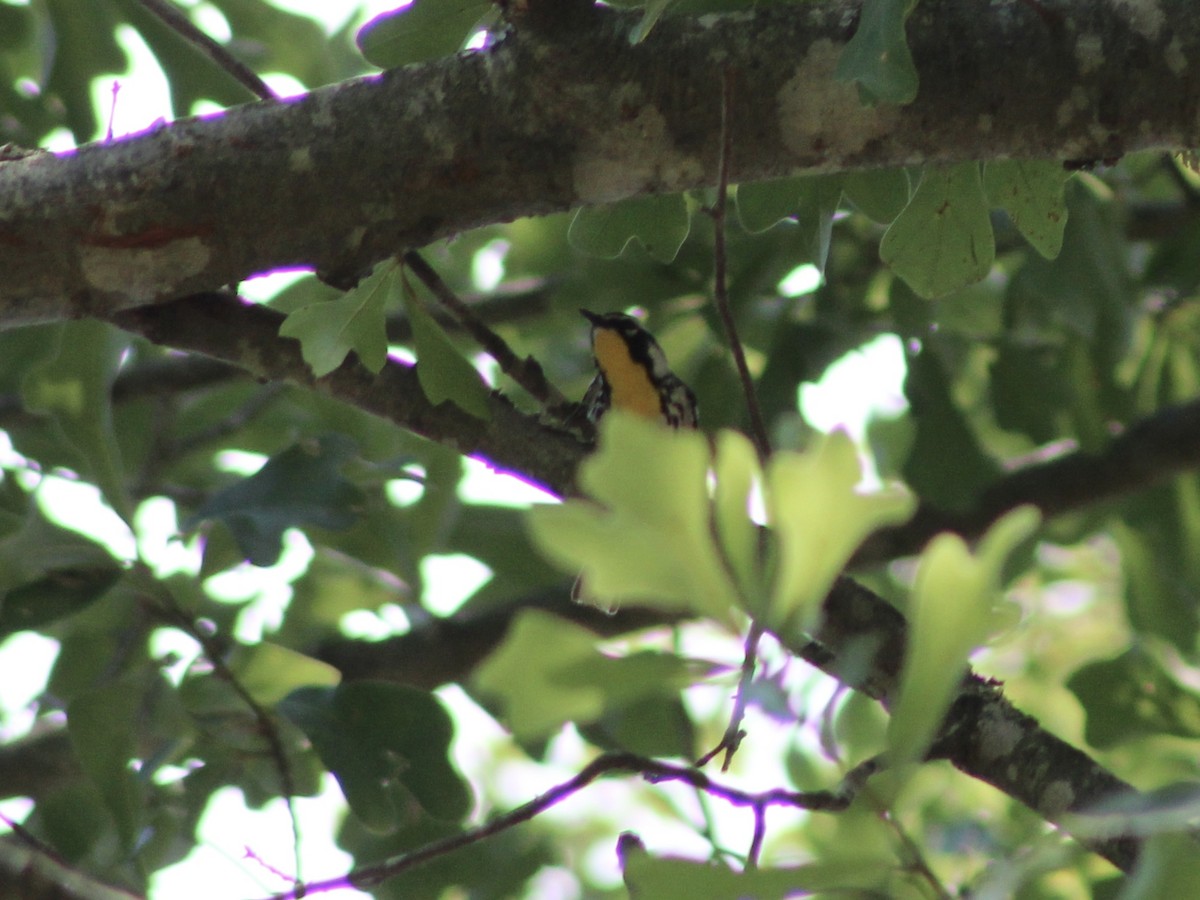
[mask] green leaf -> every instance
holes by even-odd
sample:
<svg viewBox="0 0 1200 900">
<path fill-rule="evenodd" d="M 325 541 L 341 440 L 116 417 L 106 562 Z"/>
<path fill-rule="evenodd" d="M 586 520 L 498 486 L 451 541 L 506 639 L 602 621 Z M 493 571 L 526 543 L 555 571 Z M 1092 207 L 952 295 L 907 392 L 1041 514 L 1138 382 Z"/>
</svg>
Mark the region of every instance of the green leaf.
<svg viewBox="0 0 1200 900">
<path fill-rule="evenodd" d="M 633 197 L 613 204 L 584 207 L 578 210 L 569 228 L 568 239 L 572 246 L 585 253 L 607 259 L 618 258 L 629 243 L 636 239 L 651 257 L 661 263 L 672 263 L 690 231 L 690 219 L 685 198 L 681 193 L 661 196 Z"/>
<path fill-rule="evenodd" d="M 387 350 L 384 304 L 396 272 L 394 264 L 379 265 L 371 276 L 337 299 L 309 304 L 291 312 L 280 326 L 280 335 L 300 340 L 303 357 L 318 379 L 339 367 L 351 351 L 357 352 L 359 361 L 370 371 L 377 374 L 386 362 Z"/>
<path fill-rule="evenodd" d="M 474 417 L 486 421 L 490 420 L 490 411 L 488 407 L 489 389 L 473 366 L 459 352 L 442 329 L 415 298 L 407 303 L 407 312 L 412 326 L 414 347 L 418 358 L 416 370 L 421 387 L 429 401 L 434 405 L 450 401 Z"/>
<path fill-rule="evenodd" d="M 672 696 L 695 680 L 686 663 L 676 656 L 646 651 L 619 658 L 607 657 L 596 649 L 597 636 L 587 629 L 547 613 L 532 609 L 521 611 L 502 644 L 479 668 L 473 680 L 480 690 L 498 698 L 504 711 L 504 720 L 519 740 L 533 741 L 554 735 L 566 722 L 593 722 L 610 710 L 627 708 L 648 697 Z"/>
<path fill-rule="evenodd" d="M 1150 736 L 1169 734 L 1192 739 L 1200 738 L 1200 694 L 1182 684 L 1168 672 L 1160 662 L 1143 649 L 1134 648 L 1114 658 L 1086 665 L 1073 674 L 1067 684 L 1087 713 L 1085 736 L 1088 743 L 1098 748 L 1107 749 L 1127 741 Z"/>
<path fill-rule="evenodd" d="M 57 620 L 83 610 L 104 595 L 119 579 L 123 570 L 106 548 L 77 532 L 52 524 L 34 504 L 28 508 L 20 527 L 0 539 L 0 636 L 27 629 L 39 629 Z"/>
<path fill-rule="evenodd" d="M 655 857 L 646 852 L 639 840 L 628 835 L 622 837 L 618 851 L 623 863 L 623 876 L 631 897 L 646 900 L 650 898 L 704 898 L 708 900 L 740 900 L 744 898 L 763 900 L 798 896 L 802 892 L 827 892 L 831 895 L 849 894 L 884 895 L 895 865 L 876 860 L 827 862 L 791 867 L 754 869 L 738 872 L 721 862 L 701 862 L 675 857 Z"/>
<path fill-rule="evenodd" d="M 844 48 L 835 70 L 837 80 L 848 83 L 857 83 L 864 101 L 870 105 L 881 103 L 901 105 L 911 103 L 917 95 L 919 80 L 905 34 L 905 22 L 917 0 L 865 0 L 861 8 L 859 23 L 854 35 Z"/>
<path fill-rule="evenodd" d="M 933 298 L 982 279 L 990 270 L 995 254 L 993 234 L 977 163 L 967 162 L 950 168 L 926 170 L 914 195 L 886 232 L 880 246 L 880 256 L 919 296 Z"/>
<path fill-rule="evenodd" d="M 528 512 L 532 537 L 548 558 L 569 572 L 583 570 L 582 578 L 588 598 L 609 605 L 627 601 L 673 611 L 690 611 L 736 626 L 738 594 L 713 540 L 706 477 L 710 458 L 706 437 L 697 431 L 677 430 L 614 410 L 602 419 L 599 428 L 599 450 L 581 465 L 579 479 L 584 491 L 599 503 L 572 499 L 559 506 L 538 506 Z"/>
<path fill-rule="evenodd" d="M 183 524 L 189 530 L 204 519 L 219 519 L 229 528 L 246 557 L 255 565 L 268 566 L 277 562 L 282 551 L 282 535 L 287 528 L 312 525 L 335 530 L 350 528 L 364 499 L 362 492 L 340 474 L 341 466 L 355 454 L 354 442 L 342 435 L 327 435 L 316 440 L 297 444 L 269 460 L 257 473 L 215 494 Z"/>
<path fill-rule="evenodd" d="M 126 679 L 118 679 L 81 695 L 69 704 L 67 711 L 68 731 L 79 762 L 91 782 L 99 789 L 108 810 L 115 820 L 122 845 L 127 848 L 132 847 L 138 833 L 141 807 L 139 786 L 130 765 L 137 751 L 136 744 L 140 708 L 143 702 L 143 686 Z"/>
<path fill-rule="evenodd" d="M 794 218 L 800 230 L 799 245 L 803 247 L 809 260 L 823 270 L 828 253 L 832 230 L 832 223 L 841 197 L 842 175 L 830 176 L 807 176 L 738 185 L 736 198 L 739 220 L 747 231 L 754 233 L 766 231 L 784 219 Z"/>
<path fill-rule="evenodd" d="M 767 463 L 765 478 L 765 497 L 769 521 L 778 538 L 778 557 L 770 605 L 765 617 L 771 627 L 786 631 L 809 629 L 809 620 L 858 545 L 876 528 L 905 521 L 912 513 L 915 498 L 898 488 L 866 495 L 857 489 L 863 475 L 855 446 L 842 430 L 823 436 L 813 449 L 804 453 L 777 452 Z"/>
<path fill-rule="evenodd" d="M 998 465 L 984 450 L 952 393 L 954 383 L 932 341 L 926 341 L 920 353 L 907 359 L 908 371 L 903 389 L 913 411 L 916 434 L 903 469 L 904 480 L 924 501 L 946 510 L 964 509 L 977 501 L 978 495 L 1000 475 Z"/>
<path fill-rule="evenodd" d="M 1200 881 L 1200 855 L 1197 855 L 1194 838 L 1185 833 L 1155 835 L 1148 840 L 1142 850 L 1135 871 L 1129 878 L 1119 896 L 1121 900 L 1155 900 L 1159 898 L 1184 897 L 1192 895 Z"/>
<path fill-rule="evenodd" d="M 641 43 L 648 35 L 656 23 L 674 0 L 645 0 L 644 9 L 642 18 L 633 30 L 630 36 L 630 43 L 635 44 Z"/>
<path fill-rule="evenodd" d="M 338 781 L 355 816 L 367 827 L 376 832 L 391 832 L 409 820 L 408 805 L 414 798 L 426 812 L 438 819 L 457 822 L 471 810 L 471 794 L 448 757 L 453 730 L 451 718 L 436 697 L 426 692 L 391 683 L 358 681 L 334 687 L 306 687 L 295 690 L 279 703 L 278 710 L 306 733 L 319 757 Z"/>
<path fill-rule="evenodd" d="M 460 50 L 473 29 L 493 9 L 490 0 L 415 0 L 410 5 L 378 15 L 361 28 L 355 40 L 364 57 L 371 63 L 382 68 L 391 68 L 447 56 Z"/>
<path fill-rule="evenodd" d="M 974 555 L 958 535 L 943 532 L 929 543 L 919 561 L 909 612 L 911 626 L 898 698 L 888 727 L 889 761 L 897 766 L 920 760 L 937 732 L 966 670 L 967 658 L 995 627 L 992 611 L 1005 562 L 1012 551 L 1035 531 L 1041 516 L 1035 508 L 1027 506 L 1014 509 L 996 522 L 982 538 Z"/>
<path fill-rule="evenodd" d="M 757 453 L 749 438 L 738 432 L 723 429 L 717 436 L 715 443 L 716 450 L 714 464 L 715 483 L 713 500 L 714 520 L 721 547 L 744 597 L 760 596 L 763 588 L 759 543 L 758 527 L 747 515 L 755 480 L 759 473 Z"/>
<path fill-rule="evenodd" d="M 884 225 L 892 222 L 903 210 L 910 198 L 910 188 L 907 171 L 900 168 L 848 172 L 842 176 L 842 188 L 845 195 L 857 208 L 874 221 Z"/>
<path fill-rule="evenodd" d="M 229 667 L 237 681 L 260 705 L 269 706 L 281 700 L 296 688 L 307 686 L 336 686 L 341 678 L 341 673 L 333 666 L 275 643 L 261 641 L 253 645 L 238 645 L 229 659 Z"/>
<path fill-rule="evenodd" d="M 21 386 L 23 400 L 28 410 L 54 417 L 64 443 L 79 453 L 76 468 L 99 486 L 109 504 L 128 522 L 132 516 L 132 502 L 128 495 L 112 420 L 111 389 L 130 339 L 117 329 L 100 322 L 86 320 L 57 326 L 58 356 L 30 369 Z"/>
<path fill-rule="evenodd" d="M 1072 175 L 1057 161 L 996 160 L 987 163 L 984 170 L 984 187 L 991 204 L 1005 209 L 1017 229 L 1045 259 L 1055 259 L 1061 250 L 1068 213 L 1065 198 L 1065 183 Z"/>
</svg>

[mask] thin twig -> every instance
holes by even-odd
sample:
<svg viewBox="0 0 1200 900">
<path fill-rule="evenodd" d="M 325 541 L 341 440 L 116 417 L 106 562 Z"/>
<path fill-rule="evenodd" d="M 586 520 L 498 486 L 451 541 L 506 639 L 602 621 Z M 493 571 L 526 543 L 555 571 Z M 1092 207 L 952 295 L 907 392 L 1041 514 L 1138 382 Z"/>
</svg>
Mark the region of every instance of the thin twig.
<svg viewBox="0 0 1200 900">
<path fill-rule="evenodd" d="M 765 460 L 770 454 L 770 442 L 742 345 L 739 338 L 730 305 L 727 286 L 727 257 L 725 235 L 727 202 L 732 150 L 732 105 L 734 75 L 726 68 L 722 75 L 721 152 L 719 164 L 719 177 L 716 200 L 710 214 L 714 222 L 714 302 L 721 319 L 726 338 L 733 356 L 745 398 L 752 434 L 760 459 Z"/>
<path fill-rule="evenodd" d="M 496 362 L 501 370 L 549 410 L 566 409 L 570 404 L 554 385 L 547 380 L 539 363 L 531 357 L 520 359 L 505 340 L 483 323 L 466 304 L 462 302 L 432 267 L 415 251 L 409 250 L 402 255 L 403 263 L 417 276 L 470 335 Z"/>
<path fill-rule="evenodd" d="M 746 403 L 753 438 L 760 461 L 764 462 L 770 455 L 770 442 L 730 305 L 727 282 L 726 216 L 732 148 L 732 122 L 733 74 L 727 67 L 722 73 L 721 142 L 717 196 L 710 213 L 714 223 L 714 299 L 738 373 Z M 755 620 L 746 635 L 744 661 L 729 724 L 719 744 L 702 757 L 698 764 L 704 765 L 721 751 L 726 751 L 721 771 L 726 771 L 744 736 L 741 726 L 745 715 L 747 693 L 753 678 L 758 646 L 764 629 Z"/>
<path fill-rule="evenodd" d="M 746 732 L 741 727 L 745 714 L 749 688 L 755 673 L 758 646 L 765 629 L 756 621 L 752 621 L 746 637 L 744 657 L 729 723 L 719 743 L 697 761 L 696 766 L 702 767 L 723 750 L 726 754 L 722 764 L 722 772 L 726 772 Z"/>
<path fill-rule="evenodd" d="M 854 785 L 844 780 L 836 791 L 803 792 L 781 789 L 752 793 L 719 784 L 697 769 L 663 762 L 625 752 L 610 752 L 598 757 L 576 775 L 523 805 L 480 826 L 426 845 L 410 853 L 373 865 L 360 868 L 339 878 L 299 885 L 291 891 L 274 896 L 273 900 L 282 900 L 349 887 L 365 887 L 378 884 L 409 869 L 502 832 L 516 825 L 526 822 L 607 774 L 618 772 L 638 773 L 653 783 L 679 780 L 735 806 L 752 808 L 758 815 L 769 806 L 783 806 L 814 811 L 839 812 L 847 808 L 854 798 Z"/>
<path fill-rule="evenodd" d="M 279 732 L 269 713 L 244 687 L 225 662 L 223 648 L 207 633 L 196 625 L 193 619 L 175 600 L 170 593 L 156 584 L 152 595 L 159 610 L 199 644 L 214 673 L 226 681 L 253 715 L 267 744 L 279 776 L 282 794 L 291 824 L 295 867 L 294 882 L 298 887 L 302 884 L 299 822 L 294 803 L 295 789 L 294 779 Z M 147 582 L 154 583 L 145 572 Z"/>
<path fill-rule="evenodd" d="M 187 41 L 197 47 L 253 94 L 263 100 L 279 100 L 278 95 L 255 73 L 232 55 L 225 47 L 198 28 L 178 9 L 166 0 L 139 0 L 141 5 Z"/>
</svg>

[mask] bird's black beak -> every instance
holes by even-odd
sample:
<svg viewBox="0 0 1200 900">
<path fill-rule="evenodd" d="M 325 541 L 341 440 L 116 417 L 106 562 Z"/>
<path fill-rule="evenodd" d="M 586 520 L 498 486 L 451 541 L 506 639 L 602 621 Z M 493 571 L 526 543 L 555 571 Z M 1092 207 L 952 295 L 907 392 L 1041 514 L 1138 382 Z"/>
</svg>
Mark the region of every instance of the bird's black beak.
<svg viewBox="0 0 1200 900">
<path fill-rule="evenodd" d="M 593 324 L 592 325 L 597 326 L 601 324 L 602 316 L 582 308 L 578 311 Z"/>
</svg>

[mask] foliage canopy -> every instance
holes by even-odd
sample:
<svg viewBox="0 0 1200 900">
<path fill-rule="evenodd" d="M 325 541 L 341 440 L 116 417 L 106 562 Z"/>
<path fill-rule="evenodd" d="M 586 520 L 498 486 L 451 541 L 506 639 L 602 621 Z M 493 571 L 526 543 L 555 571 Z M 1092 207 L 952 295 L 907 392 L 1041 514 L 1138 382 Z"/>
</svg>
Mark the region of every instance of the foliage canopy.
<svg viewBox="0 0 1200 900">
<path fill-rule="evenodd" d="M 1 302 L 0 425 L 11 445 L 0 460 L 0 660 L 17 658 L 39 634 L 54 654 L 45 685 L 14 675 L 0 686 L 0 784 L 22 828 L 0 839 L 0 877 L 48 878 L 67 896 L 105 896 L 106 884 L 141 893 L 197 847 L 200 817 L 226 787 L 254 808 L 338 792 L 344 815 L 326 836 L 353 857 L 354 883 L 380 897 L 535 896 L 552 884 L 581 896 L 767 897 L 840 891 L 876 896 L 1162 896 L 1195 887 L 1200 665 L 1200 330 L 1200 179 L 1173 146 L 1113 158 L 894 159 L 888 168 L 844 166 L 680 192 L 648 183 L 615 202 L 527 218 L 508 214 L 418 250 L 441 283 L 396 256 L 366 273 L 310 271 L 241 297 L 218 282 L 177 295 L 134 296 L 95 318 L 28 323 Z M 630 54 L 679 51 L 677 23 L 837 6 L 720 0 L 612 4 L 419 0 L 405 10 L 326 25 L 259 0 L 214 0 L 177 8 L 252 72 L 286 75 L 309 90 L 387 67 L 428 66 L 452 97 L 457 69 L 575 28 L 619 28 Z M 134 33 L 163 67 L 175 115 L 245 103 L 245 81 L 138 2 L 0 2 L 0 140 L 29 148 L 95 141 L 111 161 L 146 135 L 108 140 L 92 97 L 126 66 Z M 580 398 L 594 371 L 579 310 L 638 310 L 700 400 L 703 431 L 679 433 L 611 414 L 592 445 L 559 397 Z M 853 115 L 911 104 L 946 74 L 910 48 L 918 14 L 909 0 L 866 0 L 820 78 L 858 100 Z M 841 362 L 878 362 L 889 348 L 905 358 L 899 410 L 875 411 L 855 435 L 809 419 L 799 397 Z M 675 84 L 737 157 L 736 94 L 682 70 Z M 532 507 L 478 497 L 480 457 L 565 500 Z M 772 447 L 762 454 L 715 296 L 727 300 Z M 484 564 L 487 580 L 460 604 L 434 568 L 445 556 Z M 445 184 L 412 186 L 454 197 L 476 190 L 467 120 Z M 298 851 L 252 872 L 265 895 L 300 889 L 278 873 L 315 879 Z M 154 274 L 153 245 L 141 223 L 103 243 L 104 252 L 145 253 L 130 280 Z M 5 173 L 32 172 L 42 158 L 6 143 L 0 154 L 0 201 L 16 201 Z M 662 124 L 640 100 L 627 111 L 634 150 L 661 138 Z M 590 596 L 612 613 L 569 603 L 570 579 L 579 571 Z M 1100 41 L 1161 40 L 1134 21 Z M 730 770 L 689 765 L 716 746 Z M 322 221 L 276 223 L 317 237 Z M 283 202 L 264 172 L 262 206 Z M 352 121 L 356 140 L 371 141 L 373 122 Z M 931 0 L 919 15 L 951 14 Z"/>
</svg>

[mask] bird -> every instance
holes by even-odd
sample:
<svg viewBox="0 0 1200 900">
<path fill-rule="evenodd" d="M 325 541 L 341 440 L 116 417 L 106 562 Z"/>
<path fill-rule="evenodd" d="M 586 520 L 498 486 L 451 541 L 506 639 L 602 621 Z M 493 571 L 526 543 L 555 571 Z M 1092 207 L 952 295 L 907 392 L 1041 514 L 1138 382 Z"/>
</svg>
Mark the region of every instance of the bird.
<svg viewBox="0 0 1200 900">
<path fill-rule="evenodd" d="M 673 428 L 695 429 L 698 425 L 698 407 L 696 398 L 690 387 L 671 371 L 664 352 L 653 336 L 634 318 L 626 314 L 614 312 L 599 314 L 581 308 L 580 313 L 591 322 L 591 344 L 597 372 L 580 405 L 593 427 L 611 408 L 620 409 L 648 419 L 660 421 Z M 588 602 L 582 572 L 572 585 L 571 598 L 577 602 Z M 615 613 L 615 607 L 607 607 L 606 612 Z"/>
<path fill-rule="evenodd" d="M 616 408 L 650 419 L 656 419 L 674 428 L 696 428 L 698 424 L 698 406 L 693 390 L 671 371 L 664 352 L 653 336 L 632 316 L 615 312 L 599 314 L 581 308 L 580 313 L 591 322 L 591 344 L 597 372 L 581 403 L 588 420 L 595 425 L 609 409 Z"/>
</svg>

